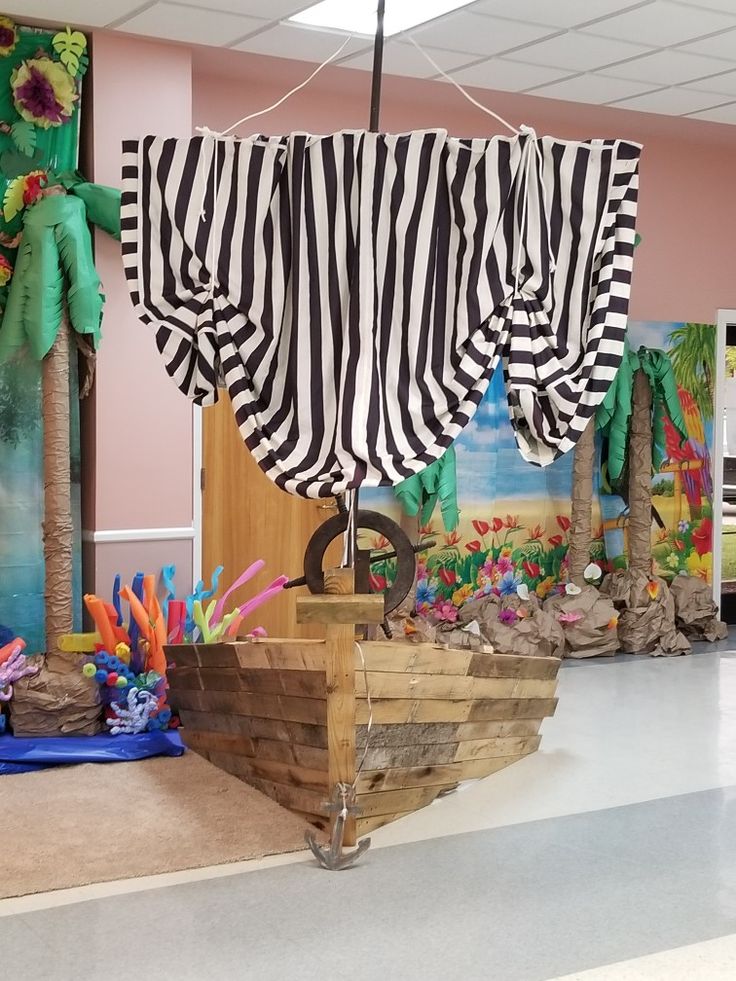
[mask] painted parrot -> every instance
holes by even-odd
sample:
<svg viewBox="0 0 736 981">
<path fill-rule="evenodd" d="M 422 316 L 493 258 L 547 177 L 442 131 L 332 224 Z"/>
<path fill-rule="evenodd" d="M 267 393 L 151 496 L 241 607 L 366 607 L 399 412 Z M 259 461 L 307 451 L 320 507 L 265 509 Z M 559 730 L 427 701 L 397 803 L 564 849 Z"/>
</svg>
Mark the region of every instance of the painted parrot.
<svg viewBox="0 0 736 981">
<path fill-rule="evenodd" d="M 671 463 L 682 463 L 700 461 L 701 465 L 699 469 L 684 469 L 680 471 L 687 501 L 693 516 L 697 516 L 702 506 L 702 498 L 712 498 L 713 488 L 710 454 L 707 446 L 702 415 L 695 399 L 690 391 L 678 385 L 677 392 L 688 439 L 681 442 L 680 437 L 670 418 L 666 416 L 664 420 L 665 450 L 666 460 Z"/>
</svg>

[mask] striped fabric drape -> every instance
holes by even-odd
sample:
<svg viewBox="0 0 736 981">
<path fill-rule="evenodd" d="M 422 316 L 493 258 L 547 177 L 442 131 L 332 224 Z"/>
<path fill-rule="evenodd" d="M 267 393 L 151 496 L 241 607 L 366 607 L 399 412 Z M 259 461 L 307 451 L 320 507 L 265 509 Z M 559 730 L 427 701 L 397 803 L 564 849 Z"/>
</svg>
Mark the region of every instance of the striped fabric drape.
<svg viewBox="0 0 736 981">
<path fill-rule="evenodd" d="M 329 496 L 356 486 L 398 483 L 438 458 L 470 421 L 501 358 L 520 452 L 531 462 L 544 466 L 572 447 L 610 385 L 622 356 L 631 279 L 640 146 L 621 141 L 565 142 L 528 133 L 515 138 L 456 139 L 434 130 L 391 135 L 347 131 L 328 136 L 169 139 L 154 137 L 124 144 L 122 225 L 124 261 L 131 295 L 140 319 L 152 327 L 168 372 L 185 395 L 204 406 L 217 400 L 217 384 L 226 384 L 243 438 L 265 472 L 284 490 L 304 496 Z"/>
</svg>

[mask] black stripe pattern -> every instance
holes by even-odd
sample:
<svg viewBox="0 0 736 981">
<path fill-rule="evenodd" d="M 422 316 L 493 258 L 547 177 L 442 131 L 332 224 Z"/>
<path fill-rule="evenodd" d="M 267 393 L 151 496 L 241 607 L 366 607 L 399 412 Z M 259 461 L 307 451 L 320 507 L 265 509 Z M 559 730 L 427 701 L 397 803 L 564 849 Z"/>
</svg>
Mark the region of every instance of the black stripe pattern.
<svg viewBox="0 0 736 981">
<path fill-rule="evenodd" d="M 572 448 L 608 389 L 622 358 L 632 271 L 640 146 L 622 141 L 565 142 L 527 132 L 518 137 L 460 140 L 436 130 L 390 135 L 347 131 L 328 136 L 169 139 L 153 137 L 124 144 L 122 221 L 123 253 L 130 293 L 140 319 L 152 328 L 167 370 L 181 391 L 201 406 L 216 402 L 218 384 L 227 387 L 242 436 L 264 471 L 287 492 L 309 497 L 328 496 L 362 485 L 396 484 L 440 457 L 472 418 L 498 362 L 502 361 L 511 418 L 520 451 L 529 462 L 544 466 Z"/>
</svg>

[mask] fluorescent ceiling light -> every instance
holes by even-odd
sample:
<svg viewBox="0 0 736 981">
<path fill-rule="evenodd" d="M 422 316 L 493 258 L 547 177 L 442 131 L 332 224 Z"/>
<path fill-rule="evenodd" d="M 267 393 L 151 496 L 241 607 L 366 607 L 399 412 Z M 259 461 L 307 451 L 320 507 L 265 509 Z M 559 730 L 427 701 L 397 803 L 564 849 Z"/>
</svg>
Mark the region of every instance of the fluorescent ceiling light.
<svg viewBox="0 0 736 981">
<path fill-rule="evenodd" d="M 323 0 L 288 19 L 293 22 L 313 27 L 319 27 L 354 34 L 375 35 L 377 0 Z M 470 4 L 474 0 L 386 0 L 386 9 L 384 25 L 384 34 L 389 36 L 402 32 Z"/>
</svg>

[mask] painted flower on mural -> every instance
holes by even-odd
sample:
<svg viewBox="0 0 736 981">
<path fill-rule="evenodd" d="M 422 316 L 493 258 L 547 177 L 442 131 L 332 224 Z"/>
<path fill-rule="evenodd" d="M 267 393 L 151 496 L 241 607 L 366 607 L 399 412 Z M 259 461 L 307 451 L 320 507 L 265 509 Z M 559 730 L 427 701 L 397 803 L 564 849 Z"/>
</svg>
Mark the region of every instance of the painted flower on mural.
<svg viewBox="0 0 736 981">
<path fill-rule="evenodd" d="M 563 540 L 562 536 L 558 535 L 553 535 L 555 536 L 550 536 L 548 540 L 551 545 L 555 548 L 559 547 L 562 544 Z"/>
<path fill-rule="evenodd" d="M 476 519 L 472 521 L 472 525 L 477 534 L 482 538 L 488 534 L 491 529 L 491 527 L 489 523 L 485 521 Z"/>
<path fill-rule="evenodd" d="M 387 586 L 387 581 L 385 577 L 379 574 L 369 573 L 369 584 L 372 592 L 383 592 Z"/>
<path fill-rule="evenodd" d="M 492 520 L 492 529 L 494 533 L 498 533 L 504 526 L 504 523 L 502 519 L 498 517 L 494 517 Z"/>
<path fill-rule="evenodd" d="M 531 579 L 539 578 L 543 573 L 543 571 L 537 563 L 526 560 L 522 562 L 522 567 L 527 576 Z"/>
<path fill-rule="evenodd" d="M 701 555 L 695 551 L 688 556 L 685 565 L 690 575 L 699 577 L 707 582 L 709 582 L 712 568 L 712 554 L 708 552 Z"/>
<path fill-rule="evenodd" d="M 439 577 L 446 586 L 453 586 L 457 580 L 457 574 L 453 571 L 445 567 L 439 568 Z"/>
<path fill-rule="evenodd" d="M 507 571 L 501 578 L 498 583 L 498 589 L 501 596 L 516 595 L 521 579 L 516 577 L 513 571 Z"/>
<path fill-rule="evenodd" d="M 416 593 L 416 602 L 418 606 L 430 606 L 436 601 L 436 587 L 426 580 L 422 580 L 417 584 Z"/>
<path fill-rule="evenodd" d="M 689 530 L 690 526 L 689 522 L 681 518 L 678 523 L 678 530 L 681 534 L 685 534 Z"/>
<path fill-rule="evenodd" d="M 513 516 L 507 513 L 506 519 L 503 526 L 510 530 L 520 529 L 519 516 Z"/>
<path fill-rule="evenodd" d="M 461 607 L 473 594 L 473 587 L 469 584 L 465 584 L 454 592 L 452 596 L 452 602 L 457 607 Z"/>
<path fill-rule="evenodd" d="M 454 531 L 444 536 L 446 545 L 450 547 L 457 545 L 461 540 L 461 535 L 456 531 Z"/>
<path fill-rule="evenodd" d="M 390 543 L 386 537 L 382 535 L 373 538 L 372 543 L 372 548 L 376 550 L 384 550 L 389 549 Z"/>
<path fill-rule="evenodd" d="M 416 577 L 418 581 L 426 580 L 428 577 L 428 572 L 426 562 L 422 561 L 418 561 L 416 568 Z"/>
<path fill-rule="evenodd" d="M 702 556 L 712 551 L 712 523 L 711 519 L 706 517 L 702 521 L 697 529 L 693 531 L 691 536 L 693 544 L 699 556 Z"/>
<path fill-rule="evenodd" d="M 18 39 L 18 33 L 15 24 L 8 17 L 0 16 L 0 57 L 7 57 L 12 53 L 16 46 Z"/>
<path fill-rule="evenodd" d="M 536 594 L 540 599 L 544 599 L 554 589 L 556 582 L 553 576 L 548 576 L 538 584 L 535 589 Z"/>
<path fill-rule="evenodd" d="M 564 515 L 557 515 L 556 520 L 558 525 L 564 533 L 568 532 L 571 526 L 571 522 L 570 518 Z"/>
<path fill-rule="evenodd" d="M 510 556 L 501 555 L 495 565 L 495 572 L 502 576 L 512 573 L 514 567 Z"/>
<path fill-rule="evenodd" d="M 0 287 L 3 287 L 7 285 L 12 277 L 13 271 L 13 267 L 9 260 L 4 256 L 0 255 Z"/>
<path fill-rule="evenodd" d="M 498 615 L 499 622 L 510 626 L 518 622 L 519 617 L 516 611 L 512 609 L 502 609 Z"/>
<path fill-rule="evenodd" d="M 481 548 L 481 542 L 477 540 L 472 540 L 474 541 L 467 542 L 465 547 L 468 551 L 472 553 L 476 553 L 480 552 Z"/>
<path fill-rule="evenodd" d="M 538 524 L 529 530 L 528 537 L 528 541 L 537 541 L 541 539 L 544 533 L 543 525 Z"/>
<path fill-rule="evenodd" d="M 457 621 L 458 615 L 458 610 L 451 602 L 439 600 L 435 605 L 434 611 L 435 615 L 440 621 L 453 623 Z"/>
<path fill-rule="evenodd" d="M 675 554 L 671 553 L 667 558 L 667 563 L 670 567 L 670 568 L 674 569 L 678 568 L 679 564 L 679 560 Z"/>
<path fill-rule="evenodd" d="M 11 88 L 16 110 L 23 119 L 45 129 L 62 125 L 71 118 L 78 95 L 74 80 L 62 65 L 47 57 L 39 57 L 24 61 L 11 75 Z"/>
</svg>

